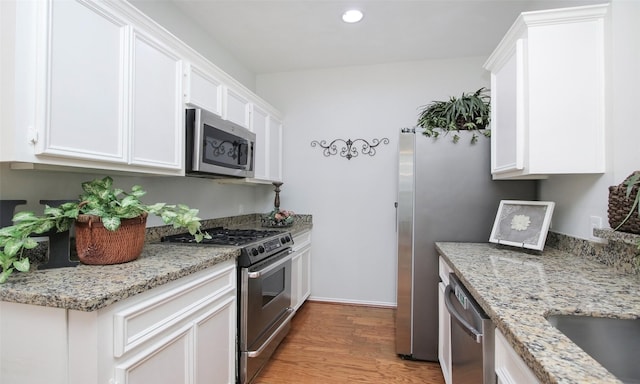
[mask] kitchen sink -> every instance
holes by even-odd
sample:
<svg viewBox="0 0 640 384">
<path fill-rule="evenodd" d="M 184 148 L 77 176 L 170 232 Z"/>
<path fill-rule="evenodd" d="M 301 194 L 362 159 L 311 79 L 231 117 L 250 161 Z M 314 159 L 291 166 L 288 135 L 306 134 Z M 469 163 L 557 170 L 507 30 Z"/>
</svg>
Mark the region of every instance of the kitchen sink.
<svg viewBox="0 0 640 384">
<path fill-rule="evenodd" d="M 640 364 L 638 364 L 638 356 L 640 356 L 640 319 L 621 319 L 585 316 L 563 315 L 552 315 L 547 318 L 548 322 L 559 330 L 619 379 L 625 383 L 640 383 Z"/>
</svg>

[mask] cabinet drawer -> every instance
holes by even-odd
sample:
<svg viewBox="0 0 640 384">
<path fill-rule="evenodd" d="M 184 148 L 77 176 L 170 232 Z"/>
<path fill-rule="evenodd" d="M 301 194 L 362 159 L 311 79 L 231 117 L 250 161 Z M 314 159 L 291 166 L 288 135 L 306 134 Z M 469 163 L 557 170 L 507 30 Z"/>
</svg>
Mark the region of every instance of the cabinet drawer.
<svg viewBox="0 0 640 384">
<path fill-rule="evenodd" d="M 293 251 L 296 251 L 310 244 L 311 244 L 311 231 L 305 231 L 305 232 L 297 234 L 293 237 L 294 243 L 293 247 Z"/>
<path fill-rule="evenodd" d="M 204 306 L 209 304 L 223 295 L 236 289 L 235 276 L 235 265 L 230 265 L 221 269 L 214 267 L 212 271 L 186 283 L 156 295 L 147 300 L 141 301 L 116 312 L 114 315 L 114 356 L 119 357 L 139 345 L 182 321 Z"/>
</svg>

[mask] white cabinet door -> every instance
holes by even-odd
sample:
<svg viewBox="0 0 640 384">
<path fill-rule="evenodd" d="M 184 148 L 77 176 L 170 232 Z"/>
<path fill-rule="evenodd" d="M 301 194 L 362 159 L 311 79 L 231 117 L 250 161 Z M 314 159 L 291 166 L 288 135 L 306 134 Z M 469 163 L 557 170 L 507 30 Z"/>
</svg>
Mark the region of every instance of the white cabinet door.
<svg viewBox="0 0 640 384">
<path fill-rule="evenodd" d="M 298 234 L 294 238 L 294 245 L 292 259 L 292 306 L 296 311 L 310 295 L 311 289 L 311 280 L 310 276 L 311 260 L 311 231 L 308 231 Z"/>
<path fill-rule="evenodd" d="M 451 321 L 449 313 L 444 302 L 444 298 L 445 284 L 441 282 L 438 286 L 439 318 L 439 332 L 438 355 L 439 360 L 444 379 L 446 384 L 451 384 Z"/>
<path fill-rule="evenodd" d="M 191 372 L 190 365 L 191 356 L 190 329 L 186 327 L 175 334 L 161 341 L 152 348 L 148 349 L 115 367 L 115 379 L 118 384 L 143 384 L 154 383 L 164 384 L 187 383 L 191 382 L 190 377 Z"/>
<path fill-rule="evenodd" d="M 503 334 L 497 328 L 495 331 L 495 367 L 498 384 L 538 384 L 539 382 L 535 375 L 508 343 Z"/>
<path fill-rule="evenodd" d="M 251 119 L 251 130 L 256 134 L 255 157 L 255 175 L 252 181 L 261 182 L 282 182 L 282 122 L 257 104 L 253 104 Z"/>
<path fill-rule="evenodd" d="M 439 258 L 439 276 L 441 281 L 438 285 L 438 297 L 439 319 L 438 327 L 439 331 L 438 353 L 438 357 L 444 379 L 446 384 L 451 384 L 451 318 L 444 301 L 444 291 L 449 282 L 449 275 L 452 271 L 452 269 L 440 255 Z"/>
<path fill-rule="evenodd" d="M 42 145 L 36 146 L 36 152 L 42 154 L 122 163 L 126 161 L 127 101 L 123 96 L 128 73 L 126 65 L 129 30 L 125 21 L 113 15 L 96 3 L 81 1 L 55 1 L 49 3 L 47 25 L 48 45 L 46 49 L 47 56 L 45 74 L 41 84 L 46 88 L 44 111 L 39 116 L 44 125 L 44 135 Z"/>
<path fill-rule="evenodd" d="M 236 337 L 236 303 L 234 291 L 233 296 L 228 297 L 195 321 L 194 331 L 195 347 L 195 384 L 230 384 L 235 383 L 236 369 L 235 363 Z"/>
<path fill-rule="evenodd" d="M 219 116 L 222 116 L 222 82 L 208 72 L 204 70 L 192 63 L 187 68 L 185 73 L 186 81 L 186 85 L 184 102 L 195 107 L 204 109 Z"/>
<path fill-rule="evenodd" d="M 525 126 L 523 109 L 524 107 L 524 95 L 518 96 L 518 92 L 523 92 L 523 80 L 524 39 L 519 39 L 516 43 L 516 47 L 501 68 L 492 71 L 491 91 L 492 95 L 491 127 L 492 173 L 500 173 L 512 171 L 523 171 Z"/>
<path fill-rule="evenodd" d="M 182 169 L 184 144 L 183 125 L 184 125 L 182 97 L 182 59 L 169 48 L 139 31 L 135 31 L 133 41 L 131 109 L 132 116 L 131 133 L 131 164 L 161 168 Z"/>
<path fill-rule="evenodd" d="M 283 125 L 280 120 L 271 115 L 269 118 L 269 175 L 271 180 L 276 181 L 282 181 L 282 175 L 283 147 L 282 143 L 283 137 Z"/>
<path fill-rule="evenodd" d="M 605 172 L 605 141 L 606 27 L 608 4 L 546 11 L 522 13 L 485 64 L 485 68 L 491 71 L 492 120 L 492 174 L 495 179 L 521 178 L 545 178 L 552 174 L 578 174 L 601 173 Z"/>
<path fill-rule="evenodd" d="M 250 128 L 250 118 L 251 104 L 247 96 L 243 95 L 237 91 L 226 86 L 224 88 L 224 94 L 223 101 L 224 99 L 223 117 L 224 119 L 235 123 L 246 128 Z"/>
<path fill-rule="evenodd" d="M 267 112 L 255 104 L 253 108 L 251 129 L 256 135 L 256 139 L 254 151 L 255 164 L 254 168 L 255 172 L 254 178 L 261 180 L 270 180 L 269 170 L 270 154 L 268 125 L 269 121 L 269 116 Z"/>
</svg>

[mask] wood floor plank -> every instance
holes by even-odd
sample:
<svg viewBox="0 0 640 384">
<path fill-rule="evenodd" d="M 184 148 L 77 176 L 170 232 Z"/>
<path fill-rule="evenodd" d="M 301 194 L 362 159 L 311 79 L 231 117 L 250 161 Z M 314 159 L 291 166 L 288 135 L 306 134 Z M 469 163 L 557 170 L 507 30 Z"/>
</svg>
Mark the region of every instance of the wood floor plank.
<svg viewBox="0 0 640 384">
<path fill-rule="evenodd" d="M 293 320 L 291 330 L 268 364 L 254 381 L 254 384 L 324 384 L 336 383 L 445 384 L 438 363 L 404 360 L 395 354 L 395 322 L 393 309 L 317 302 L 306 302 L 300 309 Z"/>
</svg>

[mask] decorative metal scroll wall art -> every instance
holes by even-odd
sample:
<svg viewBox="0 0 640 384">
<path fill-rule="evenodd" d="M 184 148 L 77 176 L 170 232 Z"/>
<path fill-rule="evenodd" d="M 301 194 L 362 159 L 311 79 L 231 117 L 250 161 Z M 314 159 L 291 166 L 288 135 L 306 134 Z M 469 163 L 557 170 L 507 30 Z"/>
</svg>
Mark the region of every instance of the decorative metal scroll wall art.
<svg viewBox="0 0 640 384">
<path fill-rule="evenodd" d="M 318 141 L 314 139 L 311 143 L 312 147 L 320 146 L 323 150 L 323 154 L 326 158 L 337 154 L 350 160 L 351 158 L 356 157 L 361 153 L 366 155 L 373 156 L 377 153 L 376 148 L 381 144 L 389 144 L 389 138 L 383 138 L 381 139 L 373 139 L 370 144 L 366 139 L 357 139 L 353 140 L 349 139 L 345 140 L 341 139 L 336 139 L 327 144 L 327 140 Z M 357 152 L 359 147 L 361 152 Z"/>
<path fill-rule="evenodd" d="M 221 141 L 213 139 L 205 138 L 207 146 L 211 148 L 212 152 L 214 158 L 219 158 L 226 155 L 228 157 L 235 160 L 239 158 L 244 158 L 246 155 L 246 148 L 247 146 L 243 144 L 236 141 Z"/>
</svg>

